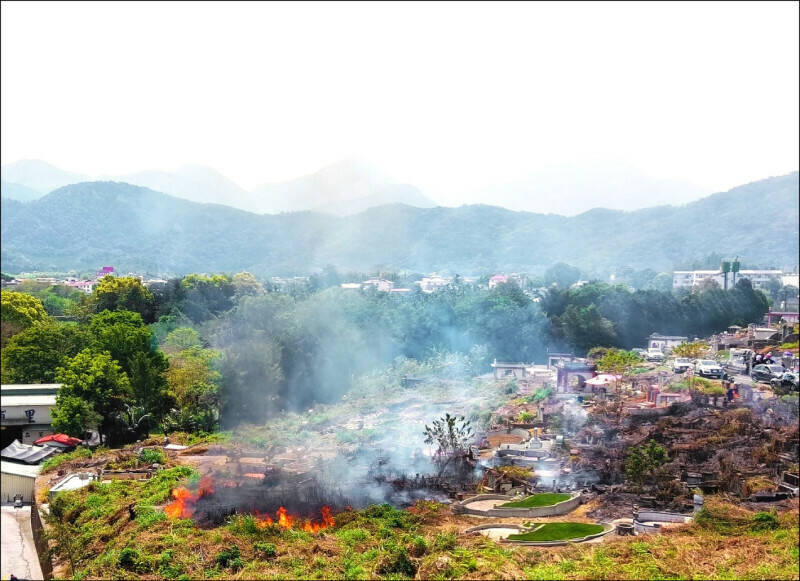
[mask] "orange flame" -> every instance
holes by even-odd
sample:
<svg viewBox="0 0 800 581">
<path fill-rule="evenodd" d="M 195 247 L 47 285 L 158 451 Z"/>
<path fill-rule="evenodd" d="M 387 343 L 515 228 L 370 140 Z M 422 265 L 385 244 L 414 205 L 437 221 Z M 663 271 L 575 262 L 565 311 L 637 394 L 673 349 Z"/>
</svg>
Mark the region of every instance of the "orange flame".
<svg viewBox="0 0 800 581">
<path fill-rule="evenodd" d="M 320 523 L 309 520 L 301 520 L 294 516 L 289 514 L 285 507 L 281 506 L 276 512 L 277 521 L 268 515 L 255 511 L 256 526 L 261 529 L 276 525 L 285 529 L 298 528 L 306 532 L 313 533 L 317 533 L 334 525 L 335 521 L 332 516 L 330 507 L 326 506 L 322 507 L 322 522 Z"/>
<path fill-rule="evenodd" d="M 164 511 L 170 519 L 184 518 L 189 518 L 193 512 L 194 508 L 193 506 L 194 502 L 192 493 L 184 487 L 180 487 L 172 490 L 172 495 L 176 500 L 164 507 Z"/>
<path fill-rule="evenodd" d="M 334 526 L 335 522 L 329 506 L 323 506 L 321 510 L 322 522 L 315 522 L 311 520 L 303 520 L 288 513 L 287 509 L 281 505 L 276 512 L 276 520 L 268 514 L 263 514 L 256 510 L 253 514 L 255 518 L 257 527 L 263 529 L 275 525 L 285 529 L 297 528 L 310 533 L 317 533 L 323 530 Z M 164 507 L 164 512 L 170 519 L 191 518 L 195 511 L 195 505 L 199 499 L 213 494 L 215 484 L 212 476 L 206 475 L 201 478 L 196 491 L 192 492 L 185 487 L 179 487 L 172 490 L 172 495 L 175 500 Z M 237 486 L 236 482 L 226 481 L 221 483 L 222 487 Z M 263 477 L 263 475 L 253 473 L 244 475 L 250 477 Z"/>
<path fill-rule="evenodd" d="M 179 487 L 172 490 L 172 495 L 175 500 L 164 508 L 164 511 L 170 519 L 185 518 L 191 518 L 195 509 L 195 503 L 201 498 L 211 495 L 214 491 L 213 478 L 207 475 L 202 477 L 198 485 L 197 491 L 193 493 L 184 487 Z"/>
</svg>

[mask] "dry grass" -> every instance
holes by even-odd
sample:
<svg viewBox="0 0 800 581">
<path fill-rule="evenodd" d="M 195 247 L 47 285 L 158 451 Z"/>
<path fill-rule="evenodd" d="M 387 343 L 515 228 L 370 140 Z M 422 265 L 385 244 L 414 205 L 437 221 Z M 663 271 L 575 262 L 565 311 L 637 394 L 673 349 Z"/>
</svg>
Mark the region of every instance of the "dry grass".
<svg viewBox="0 0 800 581">
<path fill-rule="evenodd" d="M 517 547 L 499 544 L 481 535 L 467 536 L 460 533 L 469 527 L 493 521 L 520 524 L 522 519 L 486 519 L 454 515 L 438 504 L 423 505 L 412 511 L 361 511 L 340 514 L 335 528 L 316 535 L 292 532 L 261 530 L 249 531 L 232 525 L 205 530 L 196 528 L 190 521 L 158 521 L 147 527 L 116 513 L 97 525 L 106 532 L 87 543 L 88 553 L 79 573 L 90 578 L 176 578 L 182 574 L 192 578 L 255 579 L 282 578 L 342 578 L 595 579 L 655 579 L 672 578 L 703 579 L 798 578 L 798 520 L 796 500 L 789 510 L 779 515 L 776 529 L 758 530 L 752 527 L 754 513 L 722 497 L 707 497 L 706 516 L 695 523 L 669 530 L 660 535 L 631 538 L 608 536 L 603 543 L 544 548 Z M 143 565 L 141 571 L 122 570 L 118 563 L 121 550 L 133 546 L 140 552 Z M 221 567 L 216 559 L 220 553 L 235 546 L 241 551 L 241 568 Z M 254 547 L 257 542 L 274 543 L 275 557 L 262 558 Z M 569 517 L 571 521 L 592 522 L 582 514 L 592 506 L 586 504 Z"/>
</svg>

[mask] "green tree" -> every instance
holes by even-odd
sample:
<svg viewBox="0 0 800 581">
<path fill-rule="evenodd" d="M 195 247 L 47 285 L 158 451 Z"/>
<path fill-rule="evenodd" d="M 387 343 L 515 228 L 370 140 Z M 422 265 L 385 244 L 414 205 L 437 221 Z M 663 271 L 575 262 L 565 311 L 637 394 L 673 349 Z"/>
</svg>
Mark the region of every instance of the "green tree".
<svg viewBox="0 0 800 581">
<path fill-rule="evenodd" d="M 626 476 L 632 481 L 641 486 L 647 478 L 652 476 L 657 468 L 664 464 L 667 460 L 666 450 L 651 438 L 648 443 L 630 448 L 625 464 Z"/>
<path fill-rule="evenodd" d="M 593 346 L 606 346 L 610 347 L 618 345 L 618 338 L 613 323 L 601 314 L 595 304 L 591 304 L 585 307 L 570 304 L 566 309 L 563 315 L 555 321 L 567 342 L 578 350 L 585 352 Z"/>
<path fill-rule="evenodd" d="M 236 297 L 257 295 L 263 293 L 264 289 L 260 282 L 249 272 L 240 272 L 233 276 L 232 283 Z"/>
<path fill-rule="evenodd" d="M 106 276 L 100 279 L 94 290 L 92 297 L 95 312 L 99 313 L 106 310 L 111 311 L 119 310 L 137 312 L 148 324 L 155 321 L 155 299 L 153 294 L 137 279 L 133 277 L 122 277 Z"/>
<path fill-rule="evenodd" d="M 457 416 L 446 413 L 443 417 L 433 421 L 431 425 L 425 425 L 424 433 L 426 445 L 437 445 L 436 455 L 445 456 L 455 453 L 465 451 L 471 440 L 474 435 L 474 433 L 469 421 L 463 416 Z"/>
<path fill-rule="evenodd" d="M 132 390 L 126 374 L 108 352 L 95 353 L 88 349 L 84 349 L 74 357 L 68 360 L 65 366 L 57 369 L 56 381 L 63 384 L 56 399 L 56 407 L 60 408 L 62 401 L 68 409 L 74 405 L 70 398 L 78 398 L 87 403 L 102 419 L 99 425 L 100 437 L 112 436 L 112 443 L 118 415 L 125 409 L 125 405 L 132 403 Z"/>
<path fill-rule="evenodd" d="M 34 325 L 13 336 L 2 351 L 2 367 L 3 381 L 10 383 L 54 383 L 57 368 L 64 365 L 67 359 L 74 356 L 83 349 L 89 346 L 90 340 L 89 334 L 84 327 L 72 324 L 63 324 L 47 322 Z"/>
<path fill-rule="evenodd" d="M 621 380 L 615 381 L 615 386 L 618 390 L 620 381 L 624 381 L 630 372 L 642 359 L 636 353 L 618 349 L 612 348 L 607 350 L 597 362 L 597 369 L 605 373 L 608 373 L 616 376 L 620 376 Z"/>
<path fill-rule="evenodd" d="M 440 464 L 439 476 L 441 476 L 447 468 L 455 460 L 462 458 L 474 436 L 474 432 L 470 422 L 463 416 L 452 416 L 448 412 L 442 418 L 434 420 L 431 425 L 425 425 L 424 434 L 424 442 L 429 445 L 437 445 L 435 454 L 436 461 Z"/>
<path fill-rule="evenodd" d="M 703 356 L 708 352 L 710 347 L 707 343 L 700 341 L 695 342 L 683 342 L 672 349 L 672 354 L 677 357 L 681 357 L 693 359 L 697 359 Z"/>
<path fill-rule="evenodd" d="M 39 322 L 46 322 L 49 318 L 40 300 L 26 293 L 9 291 L 0 291 L 0 338 L 3 348 L 11 337 Z"/>
<path fill-rule="evenodd" d="M 191 431 L 214 431 L 219 418 L 219 408 L 218 387 L 220 375 L 213 367 L 213 362 L 220 357 L 219 352 L 197 346 L 192 346 L 169 356 L 169 368 L 165 374 L 171 393 L 178 407 L 171 411 L 165 421 L 167 427 L 174 430 Z"/>
<path fill-rule="evenodd" d="M 623 375 L 629 372 L 634 367 L 641 362 L 641 358 L 636 353 L 619 349 L 612 348 L 607 350 L 597 362 L 597 369 L 603 372 L 616 375 Z"/>
<path fill-rule="evenodd" d="M 115 360 L 122 366 L 125 371 L 130 371 L 130 362 L 135 354 L 141 352 L 150 353 L 152 348 L 151 333 L 139 314 L 129 311 L 110 311 L 106 310 L 93 316 L 89 326 L 89 331 L 93 340 L 92 348 L 97 352 L 108 351 Z"/>
<path fill-rule="evenodd" d="M 84 439 L 85 433 L 91 429 L 99 427 L 102 421 L 102 417 L 94 410 L 93 406 L 80 397 L 70 396 L 58 398 L 57 406 L 52 409 L 52 423 L 53 429 L 57 432 Z"/>
<path fill-rule="evenodd" d="M 180 327 L 169 332 L 164 342 L 164 350 L 168 353 L 176 353 L 194 347 L 202 347 L 202 342 L 197 331 L 189 327 Z"/>
</svg>

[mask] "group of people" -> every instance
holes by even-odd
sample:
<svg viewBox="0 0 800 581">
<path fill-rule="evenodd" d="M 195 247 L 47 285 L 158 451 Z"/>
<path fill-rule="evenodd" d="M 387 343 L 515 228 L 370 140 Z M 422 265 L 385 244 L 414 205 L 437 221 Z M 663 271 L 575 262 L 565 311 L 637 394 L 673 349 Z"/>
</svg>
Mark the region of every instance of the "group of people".
<svg viewBox="0 0 800 581">
<path fill-rule="evenodd" d="M 747 351 L 743 356 L 743 361 L 746 367 L 746 374 L 750 374 L 751 366 L 762 364 L 773 364 L 774 362 L 772 352 L 764 354 Z"/>
</svg>

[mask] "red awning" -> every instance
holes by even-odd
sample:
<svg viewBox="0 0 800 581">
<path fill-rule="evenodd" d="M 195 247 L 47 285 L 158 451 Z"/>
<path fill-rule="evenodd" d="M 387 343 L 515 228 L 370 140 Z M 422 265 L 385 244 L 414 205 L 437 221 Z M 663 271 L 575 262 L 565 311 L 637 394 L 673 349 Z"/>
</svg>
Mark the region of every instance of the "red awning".
<svg viewBox="0 0 800 581">
<path fill-rule="evenodd" d="M 41 445 L 47 442 L 56 442 L 68 446 L 76 446 L 82 443 L 82 440 L 78 438 L 68 436 L 68 435 L 59 433 L 42 437 L 34 442 L 35 445 Z"/>
</svg>

